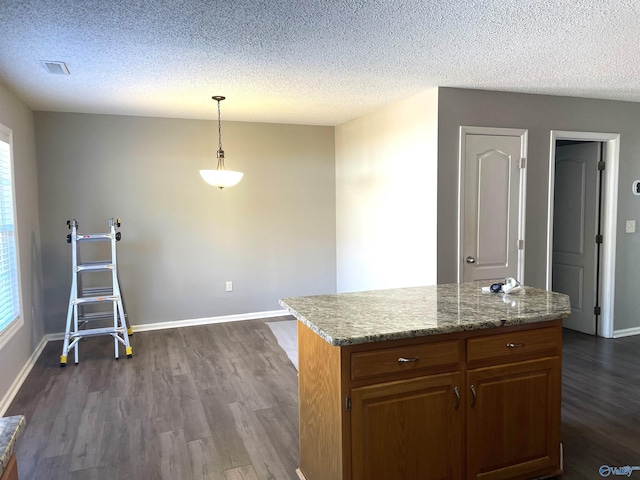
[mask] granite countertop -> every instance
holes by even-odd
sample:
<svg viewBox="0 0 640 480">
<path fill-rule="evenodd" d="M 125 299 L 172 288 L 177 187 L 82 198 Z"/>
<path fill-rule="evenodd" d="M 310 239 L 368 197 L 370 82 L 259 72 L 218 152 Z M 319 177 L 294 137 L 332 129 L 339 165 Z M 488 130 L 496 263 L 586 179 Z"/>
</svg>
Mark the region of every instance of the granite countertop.
<svg viewBox="0 0 640 480">
<path fill-rule="evenodd" d="M 19 415 L 18 416 L 4 417 L 0 417 L 0 476 L 2 475 L 8 463 L 10 458 L 14 451 L 16 440 L 26 425 L 25 416 Z"/>
<path fill-rule="evenodd" d="M 568 295 L 525 286 L 525 293 L 505 294 L 482 293 L 481 288 L 487 282 L 473 282 L 461 284 L 450 284 L 301 297 L 281 299 L 280 304 L 299 320 L 332 345 L 341 346 L 489 328 L 546 321 L 569 317 L 571 312 Z"/>
</svg>

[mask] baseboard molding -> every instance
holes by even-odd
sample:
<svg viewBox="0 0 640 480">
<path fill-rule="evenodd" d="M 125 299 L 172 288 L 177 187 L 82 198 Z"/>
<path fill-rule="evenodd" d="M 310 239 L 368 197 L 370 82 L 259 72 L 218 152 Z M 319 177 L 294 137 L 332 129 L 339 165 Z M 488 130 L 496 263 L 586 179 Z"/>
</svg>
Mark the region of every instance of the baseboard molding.
<svg viewBox="0 0 640 480">
<path fill-rule="evenodd" d="M 33 352 L 4 396 L 0 402 L 0 416 L 4 416 L 11 403 L 41 354 L 48 341 L 45 334 Z"/>
<path fill-rule="evenodd" d="M 213 324 L 239 321 L 260 319 L 291 315 L 287 310 L 281 310 L 267 311 L 228 315 L 224 316 L 189 319 L 182 320 L 132 325 L 134 333 L 139 332 L 159 330 Z M 64 332 L 47 335 L 47 341 L 58 341 L 64 339 Z"/>
<path fill-rule="evenodd" d="M 635 327 L 631 328 L 618 330 L 614 330 L 613 334 L 613 338 L 619 338 L 636 335 L 640 335 L 640 327 Z"/>
</svg>

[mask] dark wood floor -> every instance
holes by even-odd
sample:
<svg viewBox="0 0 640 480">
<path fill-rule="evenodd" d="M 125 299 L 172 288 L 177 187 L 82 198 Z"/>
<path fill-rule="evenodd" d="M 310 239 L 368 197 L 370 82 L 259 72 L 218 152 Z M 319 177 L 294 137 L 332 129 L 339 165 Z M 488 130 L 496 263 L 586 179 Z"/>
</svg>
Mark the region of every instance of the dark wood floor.
<svg viewBox="0 0 640 480">
<path fill-rule="evenodd" d="M 134 334 L 134 359 L 112 360 L 113 343 L 105 337 L 89 339 L 81 344 L 79 365 L 58 368 L 61 342 L 50 342 L 5 415 L 26 414 L 27 427 L 17 446 L 20 480 L 146 479 L 295 480 L 298 463 L 297 373 L 263 321 L 249 321 Z M 640 465 L 640 336 L 610 340 L 565 331 L 563 354 L 563 385 L 562 436 L 565 453 L 565 473 L 561 480 L 600 479 L 599 466 Z"/>
<path fill-rule="evenodd" d="M 281 349 L 264 321 L 241 322 L 137 333 L 132 338 L 134 358 L 113 360 L 113 341 L 106 337 L 90 338 L 80 344 L 80 364 L 59 368 L 62 342 L 49 342 L 6 414 L 26 414 L 27 427 L 16 449 L 20 479 L 75 480 L 129 479 L 134 480 L 170 479 L 175 480 L 203 479 L 222 480 L 297 479 L 295 472 L 298 462 L 297 371 Z"/>
<path fill-rule="evenodd" d="M 640 466 L 640 336 L 617 339 L 605 339 L 586 335 L 565 329 L 563 347 L 562 433 L 565 462 L 565 473 L 561 479 L 581 480 L 603 478 L 598 472 L 601 465 L 616 466 Z M 632 478 L 640 477 L 640 471 L 632 473 Z"/>
</svg>

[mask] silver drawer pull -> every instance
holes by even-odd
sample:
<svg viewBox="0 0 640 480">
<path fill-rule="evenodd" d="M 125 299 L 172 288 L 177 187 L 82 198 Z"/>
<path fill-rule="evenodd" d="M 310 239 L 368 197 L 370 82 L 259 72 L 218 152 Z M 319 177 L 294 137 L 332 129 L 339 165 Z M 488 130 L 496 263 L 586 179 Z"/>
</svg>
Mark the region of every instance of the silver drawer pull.
<svg viewBox="0 0 640 480">
<path fill-rule="evenodd" d="M 404 357 L 399 357 L 397 361 L 400 363 L 402 363 L 417 362 L 419 359 L 419 357 L 406 358 Z"/>
<path fill-rule="evenodd" d="M 512 348 L 523 347 L 526 345 L 523 343 L 508 343 L 506 344 L 507 348 Z"/>
</svg>

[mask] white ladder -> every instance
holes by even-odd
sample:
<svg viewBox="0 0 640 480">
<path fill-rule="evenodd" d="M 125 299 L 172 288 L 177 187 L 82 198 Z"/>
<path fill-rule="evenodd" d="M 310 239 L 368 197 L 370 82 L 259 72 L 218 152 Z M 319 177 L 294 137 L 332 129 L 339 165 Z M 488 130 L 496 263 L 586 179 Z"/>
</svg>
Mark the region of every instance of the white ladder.
<svg viewBox="0 0 640 480">
<path fill-rule="evenodd" d="M 78 221 L 74 219 L 66 223 L 71 232 L 67 237 L 67 242 L 72 244 L 72 281 L 62 354 L 60 358 L 60 367 L 66 366 L 69 350 L 74 349 L 75 363 L 78 364 L 78 345 L 80 340 L 85 337 L 104 335 L 110 335 L 114 338 L 115 358 L 119 359 L 119 343 L 123 343 L 128 358 L 132 358 L 132 348 L 129 342 L 129 335 L 132 335 L 132 329 L 127 323 L 124 307 L 124 302 L 119 285 L 117 267 L 116 244 L 121 238 L 121 233 L 116 231 L 116 227 L 120 227 L 120 219 L 115 220 L 109 219 L 110 233 L 78 234 Z M 80 263 L 79 243 L 95 241 L 107 241 L 111 243 L 111 260 Z M 112 285 L 107 287 L 98 287 L 82 288 L 81 274 L 85 272 L 100 272 L 111 271 Z M 84 306 L 109 302 L 112 304 L 112 311 L 100 312 L 84 312 Z M 89 322 L 113 317 L 113 326 L 100 328 L 84 328 Z"/>
</svg>

